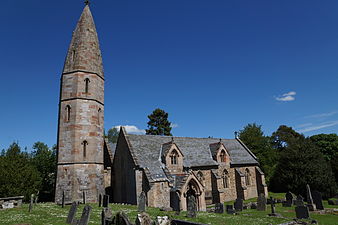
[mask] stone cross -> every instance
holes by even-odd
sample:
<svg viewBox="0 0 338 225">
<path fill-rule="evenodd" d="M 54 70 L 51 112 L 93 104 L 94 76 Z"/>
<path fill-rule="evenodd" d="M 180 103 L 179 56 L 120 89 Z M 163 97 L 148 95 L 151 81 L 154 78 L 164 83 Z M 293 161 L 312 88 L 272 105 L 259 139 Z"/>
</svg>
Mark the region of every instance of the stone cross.
<svg viewBox="0 0 338 225">
<path fill-rule="evenodd" d="M 264 194 L 262 193 L 261 193 L 258 198 L 257 201 L 257 210 L 260 211 L 266 211 L 266 199 Z"/>
<path fill-rule="evenodd" d="M 73 202 L 69 211 L 68 216 L 66 222 L 68 224 L 73 224 L 76 219 L 75 218 L 76 213 L 77 209 L 77 203 L 75 202 Z"/>
<path fill-rule="evenodd" d="M 88 205 L 86 205 L 83 210 L 82 215 L 77 225 L 88 225 L 90 217 L 90 212 L 91 214 L 92 207 Z"/>
<path fill-rule="evenodd" d="M 188 195 L 187 208 L 188 210 L 187 217 L 191 218 L 195 218 L 196 216 L 197 207 L 196 204 L 196 197 L 193 195 Z"/>
<path fill-rule="evenodd" d="M 270 197 L 271 205 L 271 214 L 275 214 L 275 199 L 272 197 Z"/>
<path fill-rule="evenodd" d="M 146 196 L 145 192 L 142 191 L 139 196 L 138 201 L 138 211 L 141 212 L 145 212 L 146 210 Z"/>
</svg>

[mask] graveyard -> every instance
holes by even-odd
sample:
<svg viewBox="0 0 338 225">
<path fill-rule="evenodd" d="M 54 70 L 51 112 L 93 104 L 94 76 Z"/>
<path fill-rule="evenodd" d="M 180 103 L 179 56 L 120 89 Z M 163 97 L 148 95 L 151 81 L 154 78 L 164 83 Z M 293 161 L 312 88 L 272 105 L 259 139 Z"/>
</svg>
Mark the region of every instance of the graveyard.
<svg viewBox="0 0 338 225">
<path fill-rule="evenodd" d="M 145 211 L 154 222 L 158 216 L 168 216 L 169 219 L 173 219 L 179 221 L 188 221 L 193 222 L 185 224 L 211 224 L 215 225 L 228 224 L 236 224 L 240 225 L 250 224 L 254 225 L 269 224 L 290 224 L 296 218 L 295 205 L 287 206 L 283 206 L 281 201 L 285 200 L 285 193 L 269 193 L 277 201 L 274 205 L 274 212 L 278 216 L 268 216 L 272 213 L 271 206 L 268 200 L 264 210 L 258 208 L 260 203 L 255 199 L 250 199 L 243 201 L 242 207 L 243 209 L 232 214 L 226 213 L 226 205 L 234 205 L 235 209 L 239 205 L 233 201 L 224 203 L 223 212 L 215 212 L 215 206 L 210 206 L 206 212 L 196 212 L 196 218 L 191 218 L 186 216 L 190 213 L 183 211 L 179 213 L 172 211 L 161 211 L 160 209 L 147 207 Z M 78 224 L 102 224 L 101 218 L 103 207 L 99 207 L 99 203 L 82 204 L 78 205 L 76 210 L 71 210 L 71 205 L 66 205 L 63 207 L 54 203 L 33 203 L 31 212 L 29 212 L 30 204 L 23 204 L 19 207 L 0 211 L 1 225 L 25 224 L 30 225 L 43 225 L 50 224 L 54 225 L 71 224 L 69 218 L 73 212 L 75 217 L 78 221 Z M 327 200 L 322 201 L 324 210 L 309 211 L 309 219 L 296 219 L 300 221 L 310 224 L 315 220 L 319 224 L 331 225 L 337 224 L 338 218 L 338 205 L 329 205 Z M 140 209 L 138 206 L 121 204 L 115 204 L 109 203 L 108 206 L 113 216 L 122 211 L 128 218 L 131 224 L 137 224 L 136 219 Z M 90 209 L 88 223 L 85 220 L 80 223 L 85 206 Z M 257 202 L 257 208 L 253 206 Z M 108 224 L 118 224 L 116 223 L 105 223 Z M 122 224 L 129 224 L 127 223 L 119 223 Z"/>
</svg>

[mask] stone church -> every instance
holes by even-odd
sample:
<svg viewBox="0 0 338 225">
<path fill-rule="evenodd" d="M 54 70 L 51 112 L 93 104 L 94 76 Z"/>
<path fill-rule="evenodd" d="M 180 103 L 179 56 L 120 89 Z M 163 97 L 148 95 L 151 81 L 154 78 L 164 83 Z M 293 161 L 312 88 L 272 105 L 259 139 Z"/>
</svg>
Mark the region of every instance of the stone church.
<svg viewBox="0 0 338 225">
<path fill-rule="evenodd" d="M 215 203 L 233 200 L 239 197 L 245 199 L 256 197 L 261 193 L 268 195 L 264 175 L 260 168 L 256 157 L 238 138 L 232 139 L 200 138 L 128 134 L 122 126 L 117 144 L 108 143 L 104 138 L 104 77 L 102 60 L 98 37 L 92 15 L 87 2 L 73 34 L 66 58 L 61 78 L 59 108 L 57 148 L 57 174 L 55 192 L 55 202 L 59 204 L 64 200 L 67 204 L 73 201 L 82 201 L 83 197 L 89 202 L 97 202 L 100 194 L 108 194 L 113 202 L 122 203 L 137 204 L 138 196 L 143 192 L 146 196 L 148 206 L 187 210 L 187 197 L 194 196 L 198 210 L 205 211 L 207 205 Z"/>
</svg>

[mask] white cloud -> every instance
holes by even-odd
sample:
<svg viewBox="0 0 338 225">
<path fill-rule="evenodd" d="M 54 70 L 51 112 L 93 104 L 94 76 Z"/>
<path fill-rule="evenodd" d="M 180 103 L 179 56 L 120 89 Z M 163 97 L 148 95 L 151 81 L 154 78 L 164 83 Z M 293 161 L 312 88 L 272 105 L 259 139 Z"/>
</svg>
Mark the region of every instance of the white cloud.
<svg viewBox="0 0 338 225">
<path fill-rule="evenodd" d="M 334 121 L 332 121 L 328 122 L 315 125 L 303 128 L 304 129 L 297 130 L 297 132 L 302 133 L 304 133 L 317 130 L 325 128 L 334 126 L 338 125 L 338 120 Z"/>
<path fill-rule="evenodd" d="M 278 101 L 284 101 L 282 102 L 289 101 L 294 101 L 295 99 L 296 92 L 295 91 L 291 91 L 289 92 L 284 94 L 278 97 L 276 97 L 274 98 Z"/>
<path fill-rule="evenodd" d="M 171 128 L 175 128 L 179 127 L 179 125 L 175 123 L 171 123 Z"/>
<path fill-rule="evenodd" d="M 143 129 L 140 129 L 133 125 L 117 125 L 119 126 L 114 126 L 114 128 L 117 128 L 119 130 L 121 126 L 124 127 L 127 133 L 138 134 L 144 134 L 147 132 Z"/>
<path fill-rule="evenodd" d="M 338 111 L 332 111 L 332 112 L 317 114 L 312 115 L 304 117 L 307 118 L 320 118 L 329 117 L 334 115 L 338 113 Z"/>
</svg>

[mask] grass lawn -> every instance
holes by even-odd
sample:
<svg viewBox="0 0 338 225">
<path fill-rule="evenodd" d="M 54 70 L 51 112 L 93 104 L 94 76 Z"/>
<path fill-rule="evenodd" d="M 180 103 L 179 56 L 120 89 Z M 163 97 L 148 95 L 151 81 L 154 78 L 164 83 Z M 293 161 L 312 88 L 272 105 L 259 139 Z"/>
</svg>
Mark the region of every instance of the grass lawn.
<svg viewBox="0 0 338 225">
<path fill-rule="evenodd" d="M 0 210 L 0 224 L 3 225 L 26 224 L 39 225 L 64 225 L 66 220 L 70 206 L 63 208 L 52 203 L 40 203 L 35 206 L 32 213 L 28 213 L 28 205 L 24 204 L 21 208 L 10 209 L 4 210 Z M 266 213 L 252 209 L 245 210 L 237 215 L 219 214 L 203 212 L 199 212 L 197 218 L 188 219 L 192 221 L 208 224 L 221 225 L 231 224 L 242 225 L 257 225 L 278 224 L 292 220 L 295 216 L 294 207 L 282 207 L 281 204 L 276 204 L 276 212 L 287 218 L 278 218 L 268 217 L 267 215 L 270 211 L 270 206 L 268 205 Z M 330 214 L 323 215 L 311 212 L 311 218 L 317 220 L 319 224 L 328 225 L 338 225 L 338 214 Z M 108 206 L 112 209 L 114 214 L 119 211 L 123 211 L 128 215 L 131 222 L 134 222 L 137 214 L 137 207 L 129 205 L 117 205 L 111 204 Z M 183 220 L 189 220 L 185 218 L 186 212 L 182 212 L 181 215 L 177 216 L 172 212 L 163 212 L 156 208 L 148 208 L 147 211 L 154 220 L 158 215 L 160 216 L 169 215 L 170 217 Z M 90 219 L 90 224 L 100 225 L 101 208 L 98 207 L 98 204 L 90 204 L 93 208 Z M 77 218 L 80 218 L 84 205 L 80 205 L 77 212 Z M 338 206 L 328 206 L 327 201 L 323 201 L 325 208 L 338 208 Z"/>
</svg>

